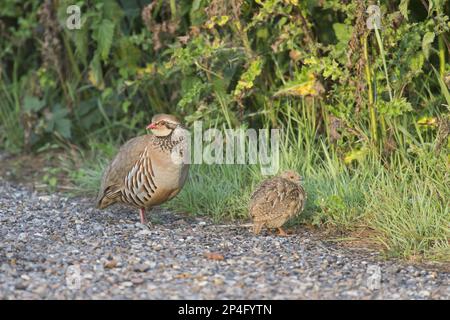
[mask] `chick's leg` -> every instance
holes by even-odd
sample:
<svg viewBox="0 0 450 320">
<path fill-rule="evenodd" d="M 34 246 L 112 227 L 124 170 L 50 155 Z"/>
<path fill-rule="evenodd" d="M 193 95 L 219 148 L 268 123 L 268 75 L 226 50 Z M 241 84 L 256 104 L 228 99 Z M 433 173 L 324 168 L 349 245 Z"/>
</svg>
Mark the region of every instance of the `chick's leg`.
<svg viewBox="0 0 450 320">
<path fill-rule="evenodd" d="M 279 234 L 277 235 L 285 237 L 285 236 L 289 236 L 288 235 L 281 227 L 278 228 Z"/>
<path fill-rule="evenodd" d="M 253 232 L 256 236 L 257 235 L 260 233 L 263 226 L 263 223 L 254 223 L 253 228 Z"/>
</svg>

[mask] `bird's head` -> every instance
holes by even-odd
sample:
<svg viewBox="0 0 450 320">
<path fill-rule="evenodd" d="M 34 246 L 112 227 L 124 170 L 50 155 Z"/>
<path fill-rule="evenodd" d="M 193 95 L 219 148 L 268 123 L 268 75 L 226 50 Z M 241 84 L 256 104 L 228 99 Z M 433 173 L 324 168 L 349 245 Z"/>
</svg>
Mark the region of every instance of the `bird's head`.
<svg viewBox="0 0 450 320">
<path fill-rule="evenodd" d="M 146 129 L 150 129 L 155 136 L 166 136 L 172 133 L 174 129 L 178 127 L 181 124 L 179 120 L 175 116 L 167 114 L 158 114 L 154 116 L 153 117 L 151 122 L 146 128 Z"/>
<path fill-rule="evenodd" d="M 280 177 L 288 180 L 293 182 L 297 184 L 300 184 L 302 180 L 302 178 L 296 171 L 292 170 L 287 170 L 282 173 L 281 173 Z"/>
</svg>

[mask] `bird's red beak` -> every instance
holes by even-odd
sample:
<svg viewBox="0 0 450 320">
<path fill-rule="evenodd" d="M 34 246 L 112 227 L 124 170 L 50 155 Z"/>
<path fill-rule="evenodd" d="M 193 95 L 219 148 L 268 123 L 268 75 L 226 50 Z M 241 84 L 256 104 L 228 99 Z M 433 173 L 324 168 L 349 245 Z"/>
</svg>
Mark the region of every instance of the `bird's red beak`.
<svg viewBox="0 0 450 320">
<path fill-rule="evenodd" d="M 148 129 L 156 129 L 156 127 L 157 127 L 155 123 L 151 123 L 145 128 Z"/>
</svg>

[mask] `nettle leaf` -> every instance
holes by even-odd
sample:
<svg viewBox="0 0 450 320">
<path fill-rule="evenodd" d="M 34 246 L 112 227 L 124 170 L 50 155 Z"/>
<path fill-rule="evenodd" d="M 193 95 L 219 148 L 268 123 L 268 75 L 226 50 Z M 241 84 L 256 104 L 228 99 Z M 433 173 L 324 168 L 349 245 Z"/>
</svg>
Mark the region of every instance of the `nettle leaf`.
<svg viewBox="0 0 450 320">
<path fill-rule="evenodd" d="M 125 114 L 128 113 L 129 108 L 131 105 L 131 101 L 127 100 L 123 101 L 123 102 L 121 106 L 122 110 Z"/>
<path fill-rule="evenodd" d="M 92 126 L 101 122 L 102 118 L 98 110 L 96 102 L 98 97 L 92 97 L 88 99 L 80 102 L 78 108 L 74 109 L 76 116 L 80 119 L 79 123 L 84 129 L 88 129 L 92 128 Z"/>
<path fill-rule="evenodd" d="M 58 104 L 57 104 L 52 112 L 52 118 L 55 122 L 60 120 L 61 119 L 65 118 L 68 113 L 68 110 L 60 105 Z"/>
<path fill-rule="evenodd" d="M 409 63 L 409 65 L 410 69 L 415 71 L 418 72 L 423 69 L 422 68 L 424 63 L 425 58 L 423 53 L 419 51 L 419 52 L 410 58 Z"/>
<path fill-rule="evenodd" d="M 431 46 L 434 41 L 435 37 L 435 33 L 433 32 L 426 32 L 422 40 L 422 49 L 426 58 L 428 59 L 429 57 L 430 50 Z"/>
<path fill-rule="evenodd" d="M 139 48 L 135 45 L 133 43 L 129 38 L 121 38 L 118 42 L 115 47 L 114 54 L 114 63 L 120 70 L 120 72 L 124 74 L 124 77 L 128 77 L 128 74 L 134 73 L 137 70 L 141 56 L 141 52 Z"/>
<path fill-rule="evenodd" d="M 202 94 L 205 90 L 209 88 L 209 84 L 206 83 L 195 77 L 189 77 L 182 81 L 182 98 L 178 101 L 177 107 L 183 110 L 187 106 L 198 103 Z"/>
<path fill-rule="evenodd" d="M 48 119 L 46 129 L 47 132 L 52 132 L 56 131 L 63 137 L 69 139 L 71 136 L 71 120 L 65 117 L 68 115 L 68 111 L 66 107 L 58 103 L 53 106 L 53 107 Z"/>
<path fill-rule="evenodd" d="M 81 59 L 84 64 L 86 64 L 88 51 L 89 36 L 88 35 L 88 28 L 84 25 L 86 25 L 86 17 L 82 17 L 81 23 L 82 27 L 78 30 L 74 30 L 73 35 L 73 40 L 75 45 L 76 51 L 76 55 Z"/>
<path fill-rule="evenodd" d="M 194 0 L 193 2 L 192 0 L 192 5 L 189 12 L 189 16 L 192 23 L 192 25 L 199 25 L 205 20 L 206 14 L 204 10 L 202 10 L 203 8 L 206 4 L 201 0 Z"/>
<path fill-rule="evenodd" d="M 337 79 L 343 75 L 343 73 L 342 69 L 338 63 L 334 59 L 329 62 L 323 64 L 323 69 L 322 74 L 326 79 L 331 78 L 333 81 Z"/>
<path fill-rule="evenodd" d="M 97 51 L 102 59 L 103 60 L 107 60 L 112 44 L 114 33 L 115 25 L 112 21 L 107 19 L 103 19 L 100 23 L 97 30 L 94 34 L 94 37 L 98 44 Z"/>
<path fill-rule="evenodd" d="M 407 99 L 403 97 L 401 98 L 395 98 L 391 101 L 388 102 L 380 100 L 377 104 L 377 108 L 381 115 L 382 114 L 392 117 L 401 115 L 405 113 L 413 110 L 412 105 L 406 100 Z"/>
<path fill-rule="evenodd" d="M 103 17 L 111 21 L 117 21 L 121 19 L 123 17 L 124 13 L 119 4 L 115 1 L 103 1 L 101 7 L 99 7 L 99 10 L 101 10 L 103 14 Z M 130 1 L 124 1 L 126 2 L 124 3 L 128 2 Z M 129 2 L 127 5 L 129 6 Z"/>
<path fill-rule="evenodd" d="M 401 0 L 400 5 L 399 3 L 399 8 L 400 12 L 407 21 L 408 19 L 408 10 L 409 0 Z"/>
<path fill-rule="evenodd" d="M 71 138 L 71 120 L 64 118 L 63 119 L 59 119 L 59 120 L 55 122 L 55 130 L 63 136 L 63 137 L 68 139 Z"/>
<path fill-rule="evenodd" d="M 350 39 L 352 35 L 352 26 L 341 23 L 334 23 L 333 25 L 333 29 L 338 40 L 338 41 L 347 44 Z"/>
<path fill-rule="evenodd" d="M 38 99 L 37 97 L 31 96 L 26 96 L 24 99 L 23 104 L 25 112 L 26 111 L 38 112 L 39 111 L 45 106 L 45 101 L 43 100 Z"/>
</svg>

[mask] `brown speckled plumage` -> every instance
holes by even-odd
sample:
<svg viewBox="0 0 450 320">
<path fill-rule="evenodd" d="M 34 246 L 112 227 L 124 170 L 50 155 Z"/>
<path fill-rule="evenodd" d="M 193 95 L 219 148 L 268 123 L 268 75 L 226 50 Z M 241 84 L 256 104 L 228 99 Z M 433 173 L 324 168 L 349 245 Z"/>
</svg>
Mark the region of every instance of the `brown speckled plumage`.
<svg viewBox="0 0 450 320">
<path fill-rule="evenodd" d="M 141 221 L 145 221 L 143 214 L 144 210 L 169 200 L 178 194 L 185 182 L 188 172 L 188 164 L 178 163 L 172 160 L 172 152 L 182 152 L 186 137 L 182 134 L 184 129 L 172 115 L 158 115 L 153 118 L 151 122 L 161 124 L 153 130 L 168 134 L 162 135 L 153 135 L 149 134 L 133 138 L 124 144 L 105 170 L 97 199 L 97 206 L 101 209 L 118 202 L 124 203 L 141 209 Z M 172 122 L 158 122 L 168 120 Z"/>
<path fill-rule="evenodd" d="M 280 175 L 264 181 L 258 186 L 251 196 L 249 211 L 253 221 L 253 233 L 258 234 L 264 226 L 268 228 L 278 228 L 281 235 L 286 235 L 281 228 L 284 223 L 289 219 L 300 213 L 303 209 L 307 198 L 306 192 L 300 184 L 300 177 L 295 171 L 285 171 Z"/>
</svg>

